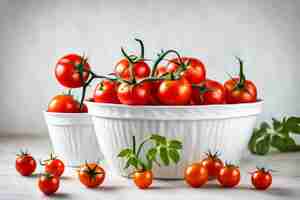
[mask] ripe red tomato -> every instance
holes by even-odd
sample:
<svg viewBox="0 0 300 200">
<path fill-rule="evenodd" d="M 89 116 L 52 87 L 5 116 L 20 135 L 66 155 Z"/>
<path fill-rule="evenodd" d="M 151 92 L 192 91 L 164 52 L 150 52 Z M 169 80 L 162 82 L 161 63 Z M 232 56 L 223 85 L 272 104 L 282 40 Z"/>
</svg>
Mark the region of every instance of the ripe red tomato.
<svg viewBox="0 0 300 200">
<path fill-rule="evenodd" d="M 80 112 L 80 105 L 78 101 L 71 95 L 58 95 L 54 97 L 53 97 L 48 106 L 48 112 L 52 112 L 69 113 L 76 113 Z M 87 112 L 87 107 L 83 105 L 82 112 Z"/>
<path fill-rule="evenodd" d="M 123 83 L 118 87 L 118 91 L 117 94 L 119 99 L 122 104 L 133 105 L 146 105 L 150 103 L 151 97 L 151 85 L 147 82 L 142 82 L 144 83 L 137 84 L 133 84 Z"/>
<path fill-rule="evenodd" d="M 81 183 L 87 187 L 89 188 L 93 188 L 97 187 L 101 184 L 103 183 L 105 176 L 105 172 L 103 168 L 99 165 L 95 163 L 87 163 L 83 165 L 82 165 L 79 170 L 78 172 L 78 176 Z"/>
<path fill-rule="evenodd" d="M 224 86 L 220 83 L 216 81 L 207 79 L 198 86 L 193 87 L 192 96 L 192 104 L 201 105 L 220 104 L 224 104 L 225 102 L 225 91 Z"/>
<path fill-rule="evenodd" d="M 149 76 L 151 71 L 149 66 L 147 63 L 142 60 L 141 60 L 133 64 L 133 75 L 137 81 L 138 80 L 145 78 Z M 122 59 L 117 63 L 115 67 L 115 71 L 116 75 L 120 77 L 125 80 L 131 80 L 132 78 L 130 72 L 130 62 L 126 59 Z"/>
<path fill-rule="evenodd" d="M 104 80 L 97 84 L 97 85 L 94 90 L 93 98 L 95 102 L 108 103 L 119 104 L 120 102 L 117 96 L 117 91 L 118 85 L 116 82 L 108 80 Z"/>
<path fill-rule="evenodd" d="M 186 65 L 184 71 L 182 72 L 182 76 L 192 84 L 198 84 L 205 80 L 206 78 L 206 70 L 204 65 L 199 59 L 190 57 L 182 57 L 182 62 Z M 168 66 L 167 67 L 167 71 L 170 72 L 174 72 L 178 70 L 179 70 L 180 65 L 179 64 L 180 62 L 178 58 L 171 60 Z"/>
<path fill-rule="evenodd" d="M 36 167 L 36 162 L 34 158 L 28 153 L 24 152 L 21 152 L 21 154 L 18 154 L 16 158 L 15 166 L 17 171 L 23 176 L 29 176 L 35 171 Z"/>
<path fill-rule="evenodd" d="M 59 177 L 63 174 L 65 167 L 63 162 L 52 154 L 50 154 L 50 158 L 44 161 L 44 162 L 41 164 L 45 166 L 45 172 L 46 172 L 55 176 Z"/>
<path fill-rule="evenodd" d="M 221 169 L 224 165 L 221 159 L 219 158 L 217 153 L 213 154 L 210 152 L 209 151 L 206 155 L 208 156 L 200 162 L 201 165 L 207 168 L 209 177 L 211 179 L 215 179 L 218 175 Z"/>
<path fill-rule="evenodd" d="M 208 172 L 207 168 L 203 166 L 199 163 L 194 163 L 186 168 L 184 176 L 185 181 L 192 187 L 196 188 L 200 187 L 205 184 L 208 180 Z"/>
<path fill-rule="evenodd" d="M 153 105 L 158 105 L 160 104 L 159 99 L 157 94 L 158 90 L 159 87 L 162 82 L 162 80 L 157 80 L 155 81 L 151 81 L 151 99 L 150 104 Z M 165 70 L 167 70 L 166 66 L 160 65 L 156 68 L 156 71 L 154 75 L 154 77 L 159 78 L 163 75 L 164 75 L 168 72 Z"/>
<path fill-rule="evenodd" d="M 218 180 L 220 184 L 224 187 L 233 187 L 237 185 L 240 181 L 240 172 L 237 166 L 231 165 L 226 164 L 225 166 L 221 168 L 217 177 Z"/>
<path fill-rule="evenodd" d="M 160 85 L 157 93 L 159 100 L 162 104 L 169 105 L 185 105 L 189 103 L 191 99 L 192 89 L 191 85 L 186 79 L 182 78 L 178 80 L 164 80 Z"/>
<path fill-rule="evenodd" d="M 246 80 L 246 78 L 243 71 L 243 61 L 239 58 L 237 58 L 240 64 L 240 74 L 238 78 L 233 78 L 225 82 L 224 84 L 226 95 L 226 102 L 230 104 L 256 102 L 257 98 L 257 90 L 255 84 L 251 81 L 250 80 Z"/>
<path fill-rule="evenodd" d="M 90 67 L 88 63 L 86 58 L 83 57 L 76 54 L 69 54 L 59 59 L 56 65 L 55 70 L 55 74 L 56 78 L 61 85 L 65 87 L 71 88 L 75 88 L 82 87 L 87 80 L 89 76 Z M 81 79 L 80 72 L 82 72 L 82 77 Z"/>
<path fill-rule="evenodd" d="M 263 168 L 262 169 L 258 169 L 254 172 L 252 173 L 251 180 L 254 187 L 259 190 L 266 190 L 272 183 L 272 177 L 271 173 Z"/>
<path fill-rule="evenodd" d="M 49 195 L 50 195 L 54 193 L 58 190 L 59 186 L 59 182 L 60 182 L 59 178 L 50 174 L 46 174 L 48 173 L 45 174 L 39 177 L 38 182 L 38 186 L 41 192 L 42 191 L 44 194 Z"/>
<path fill-rule="evenodd" d="M 167 73 L 167 67 L 163 65 L 158 65 L 160 66 L 157 66 L 155 74 L 155 77 L 159 77 Z"/>
<path fill-rule="evenodd" d="M 146 171 L 137 171 L 133 173 L 133 178 L 134 182 L 138 188 L 142 189 L 146 189 L 152 184 L 153 176 L 152 171 L 148 170 L 144 170 Z"/>
</svg>

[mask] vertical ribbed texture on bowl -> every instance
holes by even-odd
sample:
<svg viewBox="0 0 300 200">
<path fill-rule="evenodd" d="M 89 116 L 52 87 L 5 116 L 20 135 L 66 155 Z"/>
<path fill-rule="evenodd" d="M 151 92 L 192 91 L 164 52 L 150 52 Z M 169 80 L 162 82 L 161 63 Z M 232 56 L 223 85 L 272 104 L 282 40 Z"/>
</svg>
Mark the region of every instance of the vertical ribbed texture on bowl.
<svg viewBox="0 0 300 200">
<path fill-rule="evenodd" d="M 72 167 L 76 167 L 82 164 L 86 161 L 90 161 L 94 162 L 98 160 L 104 158 L 100 152 L 98 143 L 96 137 L 92 121 L 89 115 L 82 113 L 54 113 L 44 112 L 44 116 L 47 124 L 50 137 L 51 141 L 54 151 L 59 157 L 63 159 L 66 165 Z"/>
<path fill-rule="evenodd" d="M 167 167 L 153 167 L 155 178 L 170 179 L 178 179 L 183 178 L 183 173 L 186 166 L 191 163 L 200 159 L 207 150 L 219 151 L 223 160 L 232 162 L 237 164 L 240 160 L 250 138 L 256 121 L 256 116 L 261 110 L 261 103 L 249 107 L 244 109 L 248 111 L 247 113 L 243 112 L 243 105 L 240 112 L 238 108 L 236 113 L 232 113 L 229 109 L 224 111 L 221 107 L 204 107 L 198 106 L 193 109 L 180 107 L 179 108 L 163 109 L 167 107 L 125 107 L 121 105 L 117 106 L 107 105 L 92 103 L 88 103 L 90 113 L 92 114 L 97 137 L 103 153 L 108 163 L 116 173 L 126 176 L 132 170 L 123 170 L 125 163 L 116 157 L 121 149 L 131 147 L 132 143 L 132 136 L 134 135 L 138 143 L 151 134 L 159 134 L 169 138 L 178 139 L 183 142 L 183 148 L 181 161 L 176 165 L 171 165 Z"/>
</svg>

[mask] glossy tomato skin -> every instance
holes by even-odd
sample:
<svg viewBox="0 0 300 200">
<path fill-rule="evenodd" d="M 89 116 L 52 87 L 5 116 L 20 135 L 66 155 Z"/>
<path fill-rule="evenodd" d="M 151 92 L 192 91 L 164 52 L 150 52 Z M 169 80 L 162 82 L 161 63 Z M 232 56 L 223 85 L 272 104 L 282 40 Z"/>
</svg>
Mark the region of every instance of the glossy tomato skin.
<svg viewBox="0 0 300 200">
<path fill-rule="evenodd" d="M 55 74 L 56 78 L 61 85 L 68 88 L 75 88 L 82 87 L 87 80 L 89 76 L 90 67 L 88 63 L 86 61 L 83 65 L 83 79 L 81 79 L 80 74 L 78 68 L 82 62 L 83 57 L 80 56 L 76 54 L 69 54 L 59 59 L 56 65 L 55 70 Z"/>
<path fill-rule="evenodd" d="M 218 182 L 222 185 L 221 186 L 230 188 L 236 186 L 240 181 L 240 172 L 238 168 L 234 166 L 227 166 L 225 165 L 219 172 L 218 176 L 217 177 Z"/>
<path fill-rule="evenodd" d="M 186 79 L 182 78 L 178 80 L 164 80 L 160 85 L 157 93 L 160 103 L 164 104 L 165 105 L 186 105 L 190 103 L 192 93 L 192 89 L 191 85 Z"/>
<path fill-rule="evenodd" d="M 80 111 L 79 108 L 79 103 L 75 100 L 73 96 L 69 95 L 58 95 L 54 97 L 53 97 L 48 106 L 48 112 L 52 112 L 69 113 L 76 113 Z"/>
<path fill-rule="evenodd" d="M 117 93 L 118 85 L 116 82 L 108 80 L 103 80 L 102 82 L 98 83 L 94 90 L 93 96 L 94 102 L 107 103 L 119 104 L 120 102 L 117 96 Z"/>
<path fill-rule="evenodd" d="M 207 168 L 208 172 L 209 179 L 215 179 L 218 175 L 220 171 L 224 165 L 222 161 L 218 158 L 208 157 L 206 158 L 199 163 L 206 168 Z"/>
<path fill-rule="evenodd" d="M 120 77 L 125 80 L 131 80 L 132 77 L 130 75 L 130 62 L 126 59 L 122 59 L 117 63 L 115 67 L 115 71 L 116 75 Z M 146 62 L 142 61 L 139 61 L 133 64 L 133 74 L 137 80 L 145 78 L 149 76 L 151 71 L 149 66 Z"/>
<path fill-rule="evenodd" d="M 117 92 L 119 100 L 122 104 L 131 105 L 147 105 L 150 103 L 151 99 L 151 84 L 147 82 L 142 82 L 144 83 L 136 84 L 121 83 L 119 87 L 118 88 L 118 92 Z"/>
<path fill-rule="evenodd" d="M 138 188 L 142 189 L 146 189 L 152 184 L 153 176 L 152 171 L 148 170 L 144 171 L 137 171 L 133 173 L 133 178 L 134 182 Z"/>
<path fill-rule="evenodd" d="M 162 82 L 162 80 L 155 80 L 157 81 L 153 81 L 149 84 L 151 84 L 151 99 L 150 104 L 153 105 L 158 105 L 160 104 L 159 99 L 157 93 L 158 93 L 158 89 L 160 85 Z M 159 78 L 160 77 L 166 73 L 167 73 L 167 69 L 166 66 L 162 65 L 159 65 L 156 70 L 155 77 Z"/>
<path fill-rule="evenodd" d="M 201 91 L 199 87 L 193 87 L 192 96 L 192 104 L 197 105 L 203 105 L 220 104 L 224 104 L 226 99 L 224 86 L 220 83 L 216 81 L 207 79 L 198 86 L 204 87 L 206 91 L 202 92 Z"/>
<path fill-rule="evenodd" d="M 255 85 L 252 81 L 248 80 L 245 80 L 244 87 L 239 89 L 240 88 L 236 88 L 237 83 L 239 82 L 239 78 L 234 78 L 225 82 L 224 86 L 226 95 L 226 101 L 228 104 L 247 103 L 256 102 L 257 100 L 257 89 Z"/>
<path fill-rule="evenodd" d="M 190 165 L 185 169 L 184 178 L 187 184 L 191 186 L 192 187 L 197 188 L 203 186 L 208 180 L 208 172 L 207 168 L 203 166 L 199 163 L 194 163 Z"/>
<path fill-rule="evenodd" d="M 29 176 L 35 171 L 36 167 L 36 162 L 34 158 L 31 155 L 27 154 L 21 154 L 23 155 L 18 155 L 16 159 L 15 166 L 17 171 L 23 176 Z"/>
<path fill-rule="evenodd" d="M 258 170 L 253 173 L 252 172 L 251 180 L 254 187 L 259 190 L 265 190 L 270 187 L 270 186 L 272 183 L 272 175 L 270 173 L 263 170 Z"/>
<path fill-rule="evenodd" d="M 188 64 L 189 62 L 189 64 L 186 68 L 186 69 L 182 74 L 182 76 L 192 84 L 198 84 L 205 80 L 206 78 L 206 71 L 205 66 L 199 59 L 190 57 L 182 57 L 182 59 L 183 63 Z M 179 64 L 179 60 L 177 59 L 172 59 L 167 67 L 167 71 L 169 72 L 173 72 L 177 71 L 179 67 L 178 62 Z"/>
<path fill-rule="evenodd" d="M 42 175 L 38 180 L 38 186 L 40 190 L 41 191 L 46 195 L 50 195 L 54 193 L 58 190 L 60 181 L 59 178 L 48 174 L 49 175 Z"/>
<path fill-rule="evenodd" d="M 50 159 L 50 160 L 46 162 L 45 167 L 45 172 L 46 172 L 53 175 L 57 177 L 59 177 L 63 174 L 65 167 L 63 162 L 59 159 Z"/>
<path fill-rule="evenodd" d="M 89 163 L 81 166 L 78 172 L 78 176 L 81 183 L 87 187 L 90 188 L 95 188 L 102 184 L 105 178 L 105 172 L 103 168 L 97 164 L 95 163 Z"/>
</svg>

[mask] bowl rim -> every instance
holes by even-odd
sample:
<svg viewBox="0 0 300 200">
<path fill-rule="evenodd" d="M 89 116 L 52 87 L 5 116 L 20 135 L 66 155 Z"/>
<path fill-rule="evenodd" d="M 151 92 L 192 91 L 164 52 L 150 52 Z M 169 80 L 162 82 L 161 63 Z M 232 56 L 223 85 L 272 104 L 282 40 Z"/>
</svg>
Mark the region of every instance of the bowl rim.
<svg viewBox="0 0 300 200">
<path fill-rule="evenodd" d="M 80 117 L 84 118 L 86 117 L 90 117 L 89 113 L 71 113 L 55 112 L 49 112 L 44 110 L 44 112 L 43 110 L 44 115 L 51 116 L 56 116 L 69 117 L 67 116 L 72 117 L 76 117 L 80 118 Z"/>
<path fill-rule="evenodd" d="M 144 109 L 158 109 L 156 110 L 163 109 L 201 109 L 199 108 L 206 109 L 212 109 L 217 108 L 215 109 L 226 108 L 235 108 L 239 107 L 243 108 L 244 107 L 255 106 L 259 106 L 265 103 L 263 99 L 259 99 L 255 102 L 248 103 L 230 104 L 221 104 L 201 105 L 179 105 L 181 106 L 173 105 L 132 105 L 118 104 L 106 103 L 102 103 L 90 101 L 85 101 L 85 103 L 90 105 L 97 106 L 107 107 L 114 108 L 123 108 Z"/>
</svg>

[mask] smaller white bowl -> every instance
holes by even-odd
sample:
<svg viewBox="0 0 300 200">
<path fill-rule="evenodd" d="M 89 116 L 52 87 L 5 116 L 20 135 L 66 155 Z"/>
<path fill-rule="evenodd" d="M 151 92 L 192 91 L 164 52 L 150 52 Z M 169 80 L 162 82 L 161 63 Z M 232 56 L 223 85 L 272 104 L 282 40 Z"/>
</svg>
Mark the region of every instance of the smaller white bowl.
<svg viewBox="0 0 300 200">
<path fill-rule="evenodd" d="M 99 160 L 103 158 L 102 154 L 99 148 L 91 118 L 87 113 L 62 113 L 44 112 L 44 116 L 47 124 L 52 145 L 54 149 L 54 153 L 58 156 L 65 162 L 66 166 L 73 167 L 77 167 L 86 161 L 90 162 L 94 162 Z"/>
</svg>

